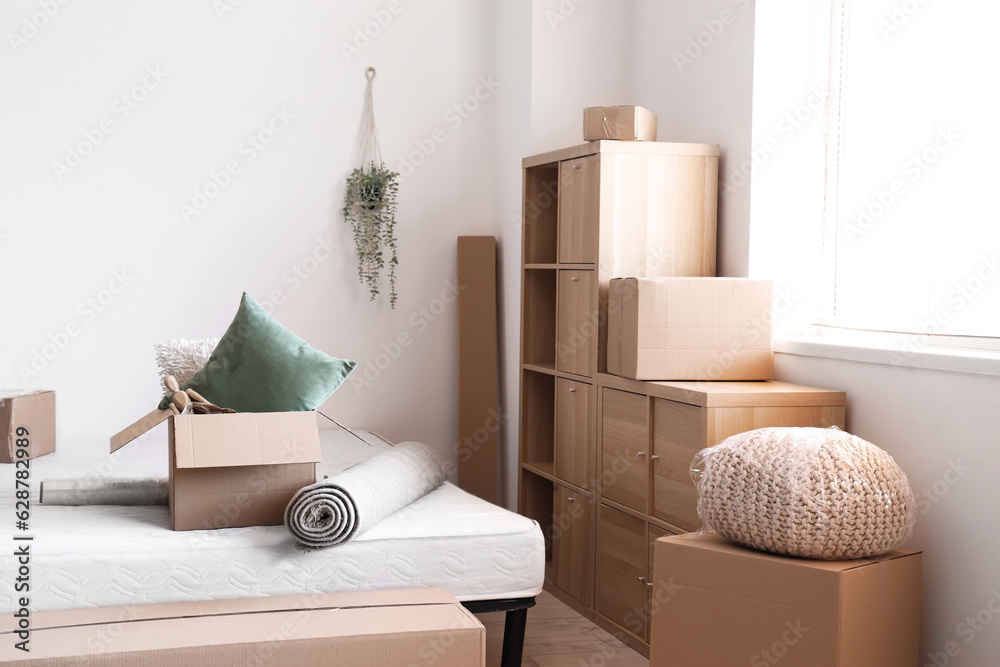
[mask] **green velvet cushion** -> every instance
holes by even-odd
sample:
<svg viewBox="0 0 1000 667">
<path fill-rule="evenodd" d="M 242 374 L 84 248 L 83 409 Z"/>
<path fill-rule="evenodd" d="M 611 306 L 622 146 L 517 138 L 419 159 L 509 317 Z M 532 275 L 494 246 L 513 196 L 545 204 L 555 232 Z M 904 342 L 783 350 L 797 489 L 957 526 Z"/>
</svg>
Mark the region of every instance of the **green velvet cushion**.
<svg viewBox="0 0 1000 667">
<path fill-rule="evenodd" d="M 182 388 L 192 388 L 212 403 L 241 412 L 276 412 L 313 410 L 324 402 L 349 375 L 357 362 L 334 358 L 314 348 L 276 321 L 250 296 L 244 293 L 236 316 L 207 362 Z M 160 409 L 166 408 L 170 400 L 165 398 Z"/>
</svg>

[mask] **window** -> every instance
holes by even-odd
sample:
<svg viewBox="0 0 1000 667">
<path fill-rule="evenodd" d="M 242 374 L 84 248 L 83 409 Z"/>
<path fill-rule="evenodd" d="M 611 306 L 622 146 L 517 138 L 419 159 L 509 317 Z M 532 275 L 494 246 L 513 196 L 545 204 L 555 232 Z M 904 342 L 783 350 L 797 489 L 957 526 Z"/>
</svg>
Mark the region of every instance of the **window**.
<svg viewBox="0 0 1000 667">
<path fill-rule="evenodd" d="M 799 292 L 798 326 L 817 325 L 845 330 L 914 333 L 924 336 L 1000 337 L 1000 215 L 994 203 L 1000 190 L 1000 95 L 995 82 L 1000 66 L 1000 41 L 992 34 L 1000 16 L 1000 4 L 981 0 L 901 0 L 885 1 L 837 0 L 819 4 L 761 0 L 757 5 L 754 88 L 754 148 L 751 199 L 751 274 L 769 276 Z"/>
</svg>

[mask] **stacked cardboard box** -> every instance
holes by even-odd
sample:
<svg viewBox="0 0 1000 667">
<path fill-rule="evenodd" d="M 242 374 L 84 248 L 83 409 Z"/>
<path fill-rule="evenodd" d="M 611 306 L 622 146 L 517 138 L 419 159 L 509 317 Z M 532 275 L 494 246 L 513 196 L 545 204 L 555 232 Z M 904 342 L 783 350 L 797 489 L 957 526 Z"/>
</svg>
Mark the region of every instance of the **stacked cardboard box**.
<svg viewBox="0 0 1000 667">
<path fill-rule="evenodd" d="M 772 334 L 772 281 L 735 278 L 713 278 L 679 277 L 648 279 L 630 277 L 610 280 L 607 364 L 609 373 L 638 380 L 689 380 L 733 381 L 766 380 L 773 378 Z"/>
<path fill-rule="evenodd" d="M 817 561 L 769 554 L 734 545 L 713 534 L 688 534 L 662 538 L 655 543 L 655 582 L 653 591 L 650 666 L 739 665 L 763 666 L 768 665 L 826 667 L 909 667 L 918 664 L 922 553 L 896 551 L 877 558 L 842 561 Z"/>
</svg>

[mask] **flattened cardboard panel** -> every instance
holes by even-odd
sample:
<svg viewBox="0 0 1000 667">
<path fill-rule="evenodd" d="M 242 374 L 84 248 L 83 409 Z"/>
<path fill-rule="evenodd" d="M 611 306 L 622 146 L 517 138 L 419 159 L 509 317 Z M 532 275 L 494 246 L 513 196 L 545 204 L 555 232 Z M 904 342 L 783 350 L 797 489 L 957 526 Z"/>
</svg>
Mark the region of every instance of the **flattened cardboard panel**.
<svg viewBox="0 0 1000 667">
<path fill-rule="evenodd" d="M 172 469 L 170 484 L 170 501 L 172 529 L 177 530 L 194 530 L 230 527 L 281 525 L 287 504 L 299 489 L 315 482 L 315 463 L 297 463 L 295 464 L 206 468 Z"/>
<path fill-rule="evenodd" d="M 459 236 L 458 241 L 458 367 L 458 406 L 459 432 L 458 485 L 465 490 L 490 502 L 499 503 L 500 481 L 498 460 L 500 431 L 496 270 L 496 238 L 491 236 Z"/>
<path fill-rule="evenodd" d="M 171 423 L 174 436 L 174 452 L 172 460 L 179 469 L 231 466 L 273 465 L 289 463 L 319 462 L 321 458 L 315 412 L 283 412 L 279 413 L 252 413 L 174 416 Z"/>
<path fill-rule="evenodd" d="M 30 443 L 26 449 L 29 453 L 28 459 L 35 458 L 55 451 L 56 446 L 55 435 L 55 392 L 45 390 L 30 393 L 0 392 L 0 463 L 10 463 L 17 460 L 17 438 L 27 437 Z M 23 427 L 28 431 L 26 436 L 17 436 L 18 427 Z"/>
</svg>

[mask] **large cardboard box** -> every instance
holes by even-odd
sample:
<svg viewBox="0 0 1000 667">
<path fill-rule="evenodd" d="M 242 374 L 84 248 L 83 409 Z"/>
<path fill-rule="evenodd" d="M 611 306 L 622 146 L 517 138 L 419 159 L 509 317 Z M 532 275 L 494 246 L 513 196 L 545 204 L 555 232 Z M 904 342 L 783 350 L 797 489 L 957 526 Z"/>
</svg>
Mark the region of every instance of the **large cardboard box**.
<svg viewBox="0 0 1000 667">
<path fill-rule="evenodd" d="M 169 411 L 156 411 L 112 438 L 112 452 L 123 446 L 153 425 L 169 417 L 169 480 L 168 499 L 173 530 L 191 530 L 262 525 L 282 525 L 285 507 L 297 490 L 316 481 L 315 465 L 321 458 L 316 412 L 251 413 L 171 416 Z"/>
<path fill-rule="evenodd" d="M 684 381 L 700 380 L 719 381 L 770 380 L 773 376 L 771 281 L 736 278 L 708 278 L 680 277 L 649 279 L 630 277 L 611 279 L 609 289 L 607 369 L 609 373 L 637 380 Z"/>
<path fill-rule="evenodd" d="M 641 106 L 611 106 L 584 108 L 584 137 L 585 141 L 606 140 L 624 140 L 657 141 L 657 115 Z"/>
<path fill-rule="evenodd" d="M 448 593 L 440 589 L 411 589 L 175 603 L 32 613 L 26 653 L 16 648 L 17 642 L 26 641 L 19 636 L 18 619 L 7 613 L 0 627 L 0 662 L 14 666 L 62 667 L 85 664 L 106 667 L 200 667 L 204 665 L 342 665 L 381 667 L 396 665 L 434 665 L 438 667 L 465 667 L 485 664 L 485 631 L 482 625 Z"/>
<path fill-rule="evenodd" d="M 711 533 L 706 535 L 691 534 L 662 538 L 655 543 L 650 667 L 714 667 L 743 666 L 758 667 L 779 664 L 783 667 L 910 667 L 918 664 L 922 553 L 895 551 L 880 558 L 843 561 L 820 561 L 778 556 L 736 546 Z"/>
<path fill-rule="evenodd" d="M 55 395 L 54 391 L 42 390 L 29 393 L 0 390 L 0 463 L 11 463 L 19 459 L 34 458 L 55 451 Z M 18 456 L 18 450 L 26 451 L 28 453 Z"/>
</svg>

